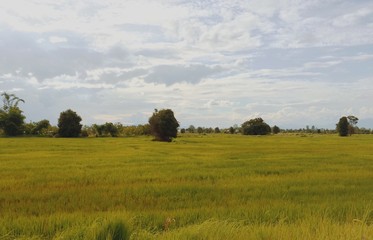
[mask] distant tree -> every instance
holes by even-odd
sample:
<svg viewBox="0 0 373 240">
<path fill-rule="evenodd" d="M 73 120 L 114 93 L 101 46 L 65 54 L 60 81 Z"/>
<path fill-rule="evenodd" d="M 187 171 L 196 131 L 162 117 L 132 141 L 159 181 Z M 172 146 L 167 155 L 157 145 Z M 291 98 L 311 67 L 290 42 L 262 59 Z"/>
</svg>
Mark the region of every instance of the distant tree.
<svg viewBox="0 0 373 240">
<path fill-rule="evenodd" d="M 217 127 L 214 129 L 214 133 L 220 133 L 221 132 L 219 128 L 220 127 Z"/>
<path fill-rule="evenodd" d="M 192 125 L 191 124 L 187 130 L 189 133 L 195 133 L 196 130 L 195 126 Z"/>
<path fill-rule="evenodd" d="M 183 128 L 179 131 L 183 134 L 187 131 L 185 130 L 187 129 Z"/>
<path fill-rule="evenodd" d="M 177 136 L 177 130 L 179 126 L 179 124 L 175 117 L 173 112 L 171 109 L 167 109 L 159 110 L 159 112 L 156 108 L 155 111 L 151 117 L 150 116 L 149 121 L 151 132 L 151 133 L 155 138 L 155 140 L 162 141 L 168 141 L 168 142 L 172 141 L 172 138 L 176 138 Z"/>
<path fill-rule="evenodd" d="M 232 134 L 236 133 L 235 132 L 235 128 L 234 127 L 230 127 L 229 129 L 229 133 Z"/>
<path fill-rule="evenodd" d="M 275 125 L 276 126 L 273 126 L 272 130 L 273 134 L 277 134 L 280 133 L 280 128 L 279 127 Z"/>
<path fill-rule="evenodd" d="M 356 128 L 357 128 L 356 126 L 358 122 L 359 119 L 356 117 L 352 115 L 348 116 L 347 117 L 349 124 L 348 131 L 349 129 L 349 135 L 351 135 L 355 133 L 356 133 Z"/>
<path fill-rule="evenodd" d="M 103 136 L 104 128 L 104 126 L 103 125 L 93 124 L 92 127 L 93 131 L 94 130 L 96 137 Z"/>
<path fill-rule="evenodd" d="M 58 120 L 58 128 L 59 128 L 58 132 L 60 137 L 77 137 L 81 134 L 82 125 L 79 123 L 83 120 L 82 119 L 78 114 L 70 109 L 60 113 L 60 116 Z"/>
<path fill-rule="evenodd" d="M 263 119 L 261 118 L 257 118 L 244 122 L 242 125 L 242 130 L 244 135 L 266 135 L 270 133 L 271 133 L 271 129 L 269 125 L 265 123 Z"/>
<path fill-rule="evenodd" d="M 118 128 L 113 124 L 114 123 L 108 122 L 104 124 L 104 130 L 106 133 L 106 134 L 111 136 L 112 137 L 117 137 L 118 135 Z"/>
<path fill-rule="evenodd" d="M 197 127 L 197 133 L 202 134 L 204 131 L 205 130 L 201 127 Z"/>
<path fill-rule="evenodd" d="M 337 124 L 337 131 L 340 136 L 348 136 L 349 132 L 349 123 L 347 117 L 343 116 L 345 117 L 340 118 L 339 122 Z"/>
<path fill-rule="evenodd" d="M 32 134 L 35 135 L 46 135 L 46 131 L 51 127 L 51 125 L 49 121 L 50 120 L 43 119 L 45 120 L 42 120 L 36 123 L 35 127 L 32 130 Z"/>
<path fill-rule="evenodd" d="M 23 115 L 21 110 L 19 109 L 18 104 L 20 102 L 24 102 L 24 100 L 17 97 L 13 94 L 8 94 L 5 92 L 0 95 L 3 97 L 3 106 L 1 110 L 0 108 L 0 129 L 2 129 L 5 135 L 10 136 L 14 136 L 19 135 L 23 133 L 23 128 L 25 116 Z"/>
</svg>

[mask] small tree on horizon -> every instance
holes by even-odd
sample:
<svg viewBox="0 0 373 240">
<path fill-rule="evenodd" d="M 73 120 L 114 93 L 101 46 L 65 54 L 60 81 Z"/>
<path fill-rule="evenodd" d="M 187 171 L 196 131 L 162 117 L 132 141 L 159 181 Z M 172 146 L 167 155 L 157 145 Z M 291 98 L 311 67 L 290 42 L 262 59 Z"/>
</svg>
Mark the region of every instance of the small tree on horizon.
<svg viewBox="0 0 373 240">
<path fill-rule="evenodd" d="M 159 112 L 156 108 L 153 114 L 149 119 L 150 129 L 151 129 L 151 133 L 155 138 L 155 140 L 160 141 L 172 142 L 172 138 L 176 138 L 179 125 L 178 121 L 176 119 L 172 110 L 170 109 L 165 109 L 159 110 Z"/>
<path fill-rule="evenodd" d="M 78 114 L 70 109 L 60 113 L 60 116 L 58 120 L 58 128 L 59 128 L 58 132 L 60 137 L 79 137 L 82 127 L 83 126 L 79 123 L 83 120 L 82 119 Z"/>
<path fill-rule="evenodd" d="M 273 126 L 272 130 L 273 134 L 277 134 L 280 133 L 281 130 L 280 129 L 276 124 L 275 126 Z"/>
<path fill-rule="evenodd" d="M 271 129 L 269 125 L 265 123 L 263 119 L 261 118 L 257 118 L 244 122 L 242 125 L 242 133 L 245 135 L 266 135 L 270 133 L 271 133 Z"/>
<path fill-rule="evenodd" d="M 337 124 L 337 127 L 336 128 L 339 135 L 343 137 L 348 136 L 349 132 L 349 125 L 350 125 L 348 121 L 347 117 L 344 116 L 343 118 L 342 116 Z"/>
</svg>

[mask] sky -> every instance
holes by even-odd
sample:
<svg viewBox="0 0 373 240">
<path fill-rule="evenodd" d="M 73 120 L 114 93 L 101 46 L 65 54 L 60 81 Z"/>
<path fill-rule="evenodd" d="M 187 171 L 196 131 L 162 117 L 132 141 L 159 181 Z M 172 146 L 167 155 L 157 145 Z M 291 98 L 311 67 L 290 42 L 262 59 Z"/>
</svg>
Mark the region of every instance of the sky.
<svg viewBox="0 0 373 240">
<path fill-rule="evenodd" d="M 0 0 L 0 92 L 12 93 L 25 100 L 20 106 L 26 116 L 26 122 L 47 119 L 55 125 L 61 112 L 71 108 L 83 118 L 82 124 L 118 122 L 128 125 L 146 124 L 154 109 L 172 109 L 181 126 L 228 127 L 261 116 L 270 126 L 277 125 L 283 128 L 304 128 L 308 125 L 320 128 L 334 128 L 341 116 L 354 115 L 360 119 L 358 126 L 373 129 L 373 0 L 199 0 L 133 0 L 14 0 L 10 1 Z"/>
</svg>

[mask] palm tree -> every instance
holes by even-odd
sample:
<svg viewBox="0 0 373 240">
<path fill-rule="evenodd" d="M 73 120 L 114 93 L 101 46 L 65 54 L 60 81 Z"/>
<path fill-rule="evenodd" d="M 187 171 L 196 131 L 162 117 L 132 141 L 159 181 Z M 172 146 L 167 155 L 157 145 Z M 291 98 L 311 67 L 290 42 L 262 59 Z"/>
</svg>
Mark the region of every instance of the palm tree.
<svg viewBox="0 0 373 240">
<path fill-rule="evenodd" d="M 5 112 L 9 112 L 10 109 L 15 108 L 17 107 L 19 102 L 25 102 L 24 100 L 19 98 L 13 94 L 9 94 L 5 92 L 0 95 L 3 96 L 3 100 L 4 106 L 3 104 L 3 109 Z"/>
</svg>

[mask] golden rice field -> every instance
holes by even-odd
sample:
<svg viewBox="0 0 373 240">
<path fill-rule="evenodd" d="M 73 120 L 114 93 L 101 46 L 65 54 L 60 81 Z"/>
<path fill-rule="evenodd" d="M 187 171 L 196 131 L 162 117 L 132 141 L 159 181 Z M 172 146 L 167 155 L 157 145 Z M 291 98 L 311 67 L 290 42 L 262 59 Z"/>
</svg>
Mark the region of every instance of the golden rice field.
<svg viewBox="0 0 373 240">
<path fill-rule="evenodd" d="M 259 137 L 221 134 L 201 135 L 181 135 L 172 143 L 153 142 L 150 137 L 116 138 L 87 138 L 73 139 L 51 138 L 0 138 L 0 240 L 15 239 L 206 239 L 335 239 L 373 240 L 373 135 L 356 135 L 345 138 L 332 135 L 280 135 Z"/>
</svg>

